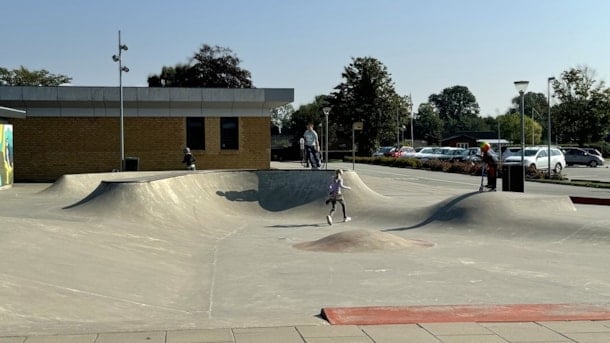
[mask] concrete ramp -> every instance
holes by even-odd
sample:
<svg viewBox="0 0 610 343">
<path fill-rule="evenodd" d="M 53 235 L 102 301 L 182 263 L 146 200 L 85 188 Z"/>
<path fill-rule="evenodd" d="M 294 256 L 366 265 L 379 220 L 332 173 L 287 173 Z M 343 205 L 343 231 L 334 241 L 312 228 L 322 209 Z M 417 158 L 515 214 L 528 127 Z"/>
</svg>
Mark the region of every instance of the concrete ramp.
<svg viewBox="0 0 610 343">
<path fill-rule="evenodd" d="M 43 185 L 18 185 L 0 193 L 0 333 L 7 335 L 149 330 L 162 328 L 189 329 L 238 326 L 319 325 L 319 308 L 331 307 L 465 304 L 590 303 L 610 301 L 610 279 L 607 272 L 610 221 L 607 215 L 587 216 L 587 209 L 575 211 L 567 198 L 505 192 L 456 194 L 436 187 L 425 200 L 408 180 L 387 180 L 395 189 L 394 196 L 383 196 L 370 189 L 355 172 L 345 171 L 345 197 L 352 222 L 327 225 L 325 217 L 330 207 L 324 203 L 333 171 L 289 170 L 216 171 L 140 173 L 116 173 L 66 176 L 42 192 Z"/>
</svg>

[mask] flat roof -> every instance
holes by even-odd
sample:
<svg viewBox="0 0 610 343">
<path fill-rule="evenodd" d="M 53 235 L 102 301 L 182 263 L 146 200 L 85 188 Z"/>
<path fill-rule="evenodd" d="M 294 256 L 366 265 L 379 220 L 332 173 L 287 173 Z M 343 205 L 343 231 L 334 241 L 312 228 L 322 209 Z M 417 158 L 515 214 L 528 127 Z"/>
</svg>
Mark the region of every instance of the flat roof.
<svg viewBox="0 0 610 343">
<path fill-rule="evenodd" d="M 238 88 L 234 89 L 216 88 L 135 87 L 123 87 L 123 108 L 125 116 L 135 117 L 139 116 L 148 117 L 174 116 L 178 117 L 193 116 L 269 116 L 272 109 L 294 101 L 294 88 Z M 24 86 L 1 86 L 0 91 L 0 106 L 4 106 L 26 110 L 29 117 L 49 116 L 118 116 L 120 111 L 120 87 L 91 87 L 69 86 L 46 87 Z"/>
<path fill-rule="evenodd" d="M 17 118 L 21 119 L 26 118 L 26 111 L 0 106 L 0 118 Z"/>
</svg>

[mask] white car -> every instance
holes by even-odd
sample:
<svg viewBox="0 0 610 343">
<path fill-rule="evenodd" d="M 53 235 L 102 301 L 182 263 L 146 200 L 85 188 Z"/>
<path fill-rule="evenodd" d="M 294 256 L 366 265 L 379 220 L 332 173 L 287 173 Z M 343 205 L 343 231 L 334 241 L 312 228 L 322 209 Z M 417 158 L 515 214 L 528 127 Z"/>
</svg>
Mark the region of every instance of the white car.
<svg viewBox="0 0 610 343">
<path fill-rule="evenodd" d="M 524 156 L 524 162 L 525 166 L 537 169 L 548 169 L 548 147 L 526 147 L 523 152 Z M 560 172 L 566 165 L 565 158 L 561 150 L 555 148 L 551 148 L 551 168 L 556 172 Z M 504 161 L 505 165 L 521 165 L 521 153 L 519 152 L 518 154 L 507 157 Z"/>
<path fill-rule="evenodd" d="M 441 152 L 441 148 L 435 147 L 424 147 L 418 152 L 413 155 L 413 157 L 419 159 L 424 160 L 437 159 L 442 156 Z"/>
</svg>

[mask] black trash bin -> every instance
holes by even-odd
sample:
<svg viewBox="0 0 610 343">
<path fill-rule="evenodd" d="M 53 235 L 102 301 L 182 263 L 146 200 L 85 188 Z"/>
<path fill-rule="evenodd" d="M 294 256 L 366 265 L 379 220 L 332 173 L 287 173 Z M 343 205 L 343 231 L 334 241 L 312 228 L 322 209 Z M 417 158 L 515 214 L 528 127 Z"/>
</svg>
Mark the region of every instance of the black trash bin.
<svg viewBox="0 0 610 343">
<path fill-rule="evenodd" d="M 138 171 L 139 169 L 139 158 L 137 157 L 126 157 L 124 163 L 124 171 Z"/>
<path fill-rule="evenodd" d="M 520 192 L 524 192 L 523 169 L 521 165 L 502 165 L 502 190 L 505 191 Z"/>
</svg>

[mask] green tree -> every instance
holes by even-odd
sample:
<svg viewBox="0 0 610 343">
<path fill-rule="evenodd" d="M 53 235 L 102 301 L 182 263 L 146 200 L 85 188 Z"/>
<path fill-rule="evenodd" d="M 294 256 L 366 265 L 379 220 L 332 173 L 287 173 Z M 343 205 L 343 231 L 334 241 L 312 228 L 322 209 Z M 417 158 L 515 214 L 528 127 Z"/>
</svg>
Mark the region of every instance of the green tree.
<svg viewBox="0 0 610 343">
<path fill-rule="evenodd" d="M 372 57 L 352 58 L 352 63 L 345 68 L 342 74 L 343 82 L 336 86 L 329 100 L 332 110 L 331 115 L 329 139 L 336 145 L 351 145 L 352 129 L 353 122 L 364 121 L 364 128 L 356 137 L 359 155 L 368 155 L 382 143 L 394 143 L 400 126 L 408 121 L 409 117 L 408 110 L 410 105 L 408 99 L 400 96 L 396 93 L 392 79 L 386 67 L 378 60 Z"/>
<path fill-rule="evenodd" d="M 448 135 L 456 132 L 478 130 L 475 124 L 478 126 L 481 122 L 477 120 L 479 113 L 479 106 L 474 95 L 469 90 L 466 86 L 457 86 L 446 88 L 439 94 L 433 94 L 429 96 L 429 101 L 434 107 L 443 123 L 443 134 Z"/>
<path fill-rule="evenodd" d="M 521 114 L 509 111 L 509 113 L 497 117 L 500 127 L 501 138 L 505 139 L 514 144 L 521 144 L 521 136 L 522 132 L 521 127 Z M 526 145 L 531 145 L 532 141 L 532 129 L 534 136 L 534 144 L 540 144 L 541 140 L 542 128 L 540 124 L 529 117 L 525 115 L 524 120 L 524 141 Z"/>
<path fill-rule="evenodd" d="M 427 141 L 431 145 L 441 145 L 443 128 L 443 123 L 433 106 L 429 103 L 421 103 L 418 108 L 417 114 L 414 121 L 414 136 Z"/>
<path fill-rule="evenodd" d="M 4 83 L 11 86 L 57 86 L 71 82 L 73 78 L 59 74 L 52 74 L 48 71 L 44 69 L 40 70 L 29 70 L 23 66 L 20 66 L 20 68 L 11 70 L 1 67 L 0 68 L 0 79 L 0 83 Z"/>
<path fill-rule="evenodd" d="M 610 90 L 605 87 L 604 82 L 595 80 L 595 72 L 587 67 L 577 67 L 563 72 L 559 78 L 553 82 L 554 93 L 560 103 L 554 107 L 552 112 L 553 124 L 559 139 L 562 143 L 575 142 L 580 146 L 587 143 L 598 142 L 607 134 L 610 127 Z"/>
<path fill-rule="evenodd" d="M 325 95 L 317 95 L 312 103 L 301 105 L 290 117 L 285 128 L 282 132 L 284 133 L 293 135 L 295 139 L 294 144 L 297 144 L 299 139 L 305 131 L 307 122 L 310 122 L 314 124 L 314 128 L 320 136 L 321 134 L 321 126 L 324 121 L 323 108 L 328 105 L 327 96 Z"/>
<path fill-rule="evenodd" d="M 198 87 L 221 88 L 252 88 L 251 74 L 248 70 L 242 69 L 239 65 L 242 61 L 228 48 L 214 46 L 214 47 L 204 44 L 194 55 L 188 64 L 178 64 L 173 67 L 164 66 L 159 75 L 152 75 L 148 77 L 148 81 L 149 87 Z"/>
<path fill-rule="evenodd" d="M 531 116 L 532 109 L 536 111 L 537 114 L 547 113 L 548 109 L 548 100 L 546 96 L 542 93 L 528 92 L 524 94 L 524 113 Z M 520 107 L 521 103 L 520 96 L 517 96 L 512 99 L 512 106 L 510 111 L 516 113 L 520 113 Z"/>
<path fill-rule="evenodd" d="M 282 129 L 289 126 L 289 123 L 294 112 L 295 112 L 292 104 L 285 104 L 287 105 L 280 106 L 271 110 L 271 123 L 278 128 L 280 133 L 282 133 Z"/>
</svg>

